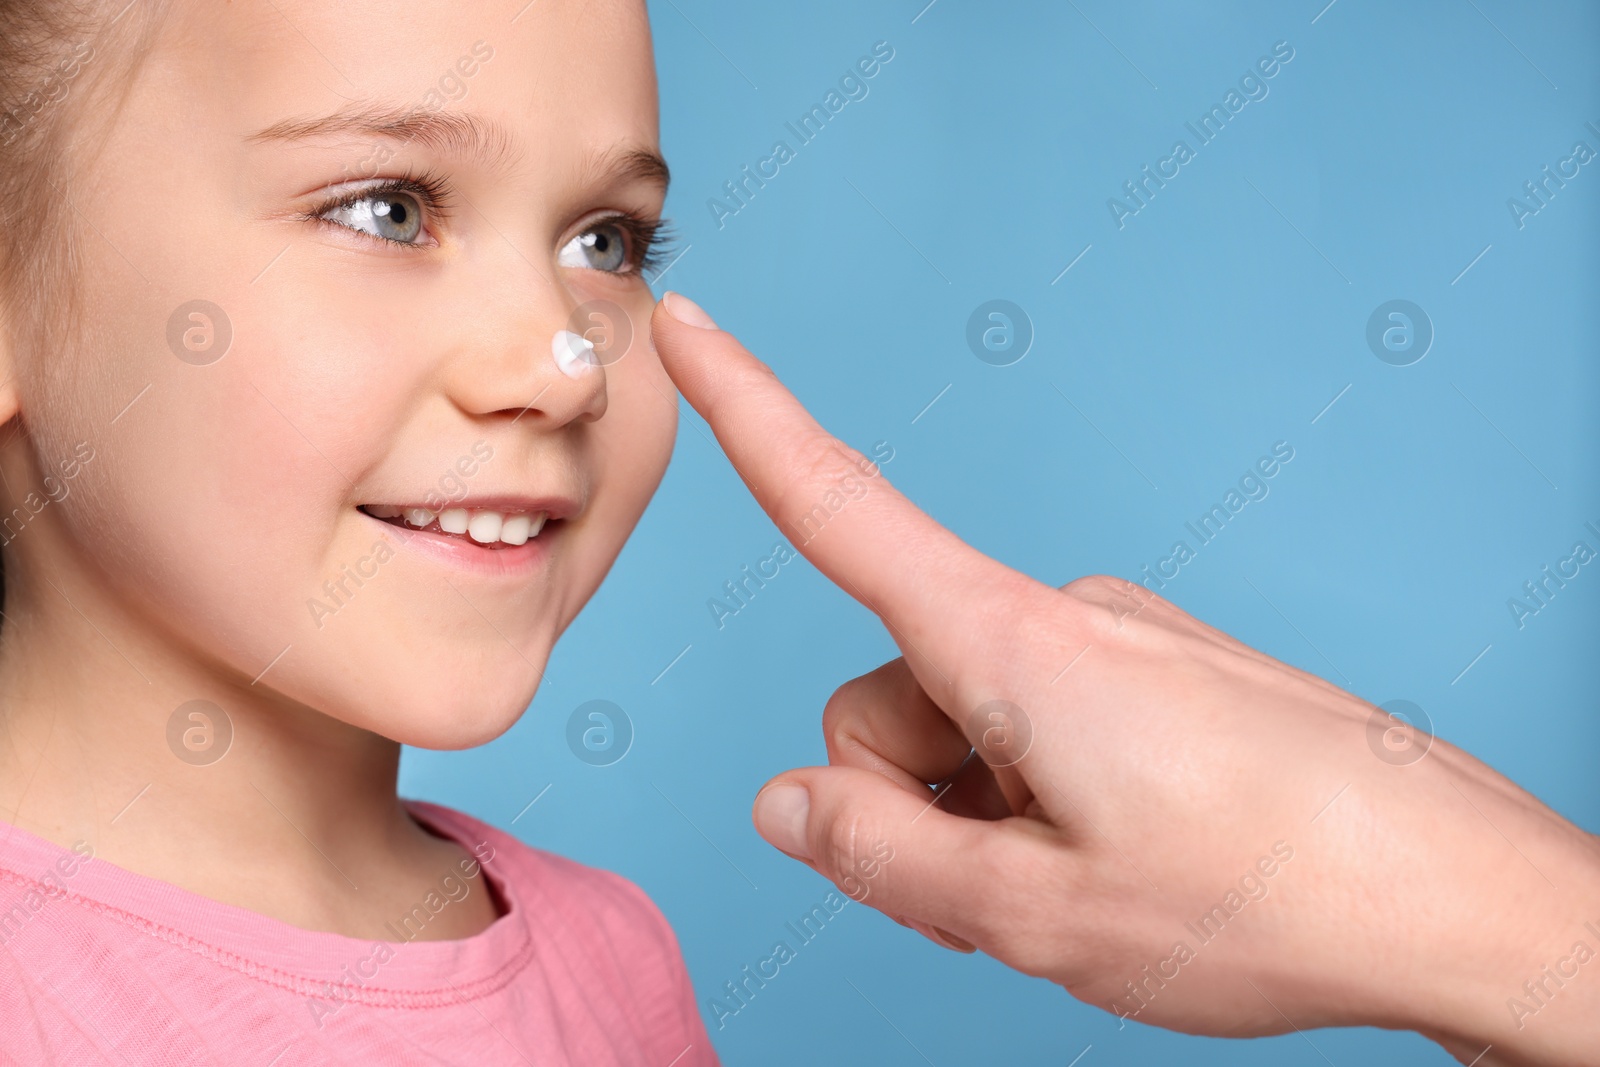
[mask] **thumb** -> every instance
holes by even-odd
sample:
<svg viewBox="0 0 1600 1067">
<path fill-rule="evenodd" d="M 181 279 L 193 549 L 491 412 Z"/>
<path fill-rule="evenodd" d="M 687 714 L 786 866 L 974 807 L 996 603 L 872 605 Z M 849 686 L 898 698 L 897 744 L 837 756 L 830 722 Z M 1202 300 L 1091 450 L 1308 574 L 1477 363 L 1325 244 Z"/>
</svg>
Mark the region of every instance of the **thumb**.
<svg viewBox="0 0 1600 1067">
<path fill-rule="evenodd" d="M 1014 966 L 1023 962 L 1017 953 L 1026 949 L 1026 930 L 1018 918 L 1032 913 L 1021 898 L 1028 887 L 1071 885 L 1064 866 L 1070 858 L 1049 827 L 1018 818 L 990 821 L 953 816 L 936 805 L 934 793 L 914 794 L 880 774 L 860 768 L 833 766 L 792 770 L 770 781 L 755 798 L 752 815 L 756 828 L 769 843 L 814 868 L 852 899 L 889 914 L 948 932 Z"/>
</svg>

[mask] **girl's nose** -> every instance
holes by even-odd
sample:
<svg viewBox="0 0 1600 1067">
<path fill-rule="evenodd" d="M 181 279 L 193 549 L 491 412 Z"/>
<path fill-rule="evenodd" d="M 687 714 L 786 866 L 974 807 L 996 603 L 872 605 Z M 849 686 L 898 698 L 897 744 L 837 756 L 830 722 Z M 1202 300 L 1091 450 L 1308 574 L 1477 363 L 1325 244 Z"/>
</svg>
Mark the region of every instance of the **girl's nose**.
<svg viewBox="0 0 1600 1067">
<path fill-rule="evenodd" d="M 547 311 L 540 316 L 508 316 L 503 337 L 496 343 L 484 346 L 482 332 L 475 339 L 479 349 L 454 362 L 450 386 L 457 404 L 475 416 L 511 412 L 521 421 L 541 422 L 555 428 L 577 421 L 598 421 L 607 411 L 606 365 L 594 342 L 572 328 L 570 318 L 553 322 Z"/>
</svg>

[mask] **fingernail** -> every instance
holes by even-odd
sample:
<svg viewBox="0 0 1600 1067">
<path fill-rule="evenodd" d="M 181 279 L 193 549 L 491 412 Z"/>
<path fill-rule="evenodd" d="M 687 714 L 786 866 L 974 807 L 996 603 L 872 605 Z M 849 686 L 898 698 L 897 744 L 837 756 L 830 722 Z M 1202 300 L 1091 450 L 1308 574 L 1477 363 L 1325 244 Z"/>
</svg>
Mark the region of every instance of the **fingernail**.
<svg viewBox="0 0 1600 1067">
<path fill-rule="evenodd" d="M 975 951 L 975 946 L 939 927 L 917 921 L 904 924 L 942 946 L 961 953 L 971 953 Z"/>
<path fill-rule="evenodd" d="M 754 805 L 754 820 L 758 831 L 768 843 L 785 852 L 804 859 L 810 859 L 807 830 L 809 811 L 809 792 L 805 787 L 786 783 L 767 786 L 759 793 Z"/>
<path fill-rule="evenodd" d="M 668 291 L 663 297 L 663 302 L 669 314 L 676 319 L 689 325 L 704 329 L 715 330 L 719 328 L 712 318 L 693 301 L 679 293 Z"/>
<path fill-rule="evenodd" d="M 937 926 L 933 926 L 929 928 L 949 947 L 959 952 L 967 953 L 976 952 L 975 945 Z"/>
</svg>

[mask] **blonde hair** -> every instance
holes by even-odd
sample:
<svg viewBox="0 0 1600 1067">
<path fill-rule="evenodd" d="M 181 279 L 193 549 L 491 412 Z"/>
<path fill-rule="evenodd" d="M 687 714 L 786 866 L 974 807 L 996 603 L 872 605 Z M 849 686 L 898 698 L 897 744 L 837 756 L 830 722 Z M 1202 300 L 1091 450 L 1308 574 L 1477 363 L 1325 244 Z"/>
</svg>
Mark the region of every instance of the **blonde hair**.
<svg viewBox="0 0 1600 1067">
<path fill-rule="evenodd" d="M 0 333 L 10 348 L 13 376 L 20 353 L 71 344 L 78 331 L 78 229 L 72 203 L 74 170 L 91 158 L 94 135 L 108 131 L 117 106 L 149 44 L 166 0 L 0 0 Z M 7 436 L 19 432 L 19 419 L 13 419 Z M 4 573 L 0 570 L 0 603 L 5 593 Z"/>
<path fill-rule="evenodd" d="M 73 309 L 76 228 L 71 207 L 73 167 L 83 162 L 96 124 L 86 120 L 110 118 L 115 107 L 97 108 L 127 83 L 146 49 L 162 0 L 0 0 L 0 297 L 6 331 L 14 342 L 37 341 L 43 328 L 69 324 Z"/>
</svg>

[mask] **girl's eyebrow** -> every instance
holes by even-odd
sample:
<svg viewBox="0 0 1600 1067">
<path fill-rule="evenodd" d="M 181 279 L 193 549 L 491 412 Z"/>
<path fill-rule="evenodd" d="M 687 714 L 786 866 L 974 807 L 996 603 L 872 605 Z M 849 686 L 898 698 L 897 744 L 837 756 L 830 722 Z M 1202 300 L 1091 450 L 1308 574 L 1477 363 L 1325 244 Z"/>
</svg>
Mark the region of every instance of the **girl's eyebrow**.
<svg viewBox="0 0 1600 1067">
<path fill-rule="evenodd" d="M 403 108 L 357 103 L 322 117 L 303 119 L 285 119 L 246 137 L 247 143 L 301 140 L 324 136 L 357 135 L 392 138 L 407 143 L 415 141 L 435 150 L 472 157 L 488 162 L 503 162 L 509 157 L 512 139 L 499 124 L 465 113 L 424 110 L 420 107 Z"/>
<path fill-rule="evenodd" d="M 652 148 L 620 144 L 593 156 L 584 171 L 584 187 L 597 188 L 613 185 L 625 186 L 637 182 L 658 187 L 664 197 L 670 182 L 670 172 L 667 164 L 659 152 Z"/>
<path fill-rule="evenodd" d="M 501 124 L 468 113 L 355 104 L 323 117 L 283 120 L 246 137 L 246 143 L 294 141 L 324 136 L 355 135 L 390 138 L 408 144 L 414 141 L 436 151 L 476 159 L 489 168 L 508 167 L 515 157 L 514 139 Z M 641 182 L 659 187 L 664 195 L 671 175 L 662 155 L 652 147 L 617 145 L 595 156 L 584 170 L 586 184 Z"/>
</svg>

